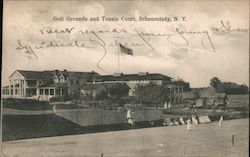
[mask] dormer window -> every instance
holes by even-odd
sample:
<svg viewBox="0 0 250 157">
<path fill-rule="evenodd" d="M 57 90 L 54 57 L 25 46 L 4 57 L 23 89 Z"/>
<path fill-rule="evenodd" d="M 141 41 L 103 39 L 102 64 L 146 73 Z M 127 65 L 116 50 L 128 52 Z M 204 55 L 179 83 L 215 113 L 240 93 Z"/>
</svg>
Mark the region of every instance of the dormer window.
<svg viewBox="0 0 250 157">
<path fill-rule="evenodd" d="M 54 78 L 52 79 L 54 79 L 54 83 L 58 83 L 59 81 L 58 77 L 55 75 L 54 74 Z"/>
<path fill-rule="evenodd" d="M 65 77 L 62 75 L 60 75 L 59 80 L 60 84 L 61 83 L 65 82 Z"/>
</svg>

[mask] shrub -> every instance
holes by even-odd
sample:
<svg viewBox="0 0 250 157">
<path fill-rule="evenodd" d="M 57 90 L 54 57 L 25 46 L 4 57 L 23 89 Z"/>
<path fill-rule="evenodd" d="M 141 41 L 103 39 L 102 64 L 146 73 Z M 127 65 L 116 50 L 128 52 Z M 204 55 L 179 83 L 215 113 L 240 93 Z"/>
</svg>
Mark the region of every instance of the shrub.
<svg viewBox="0 0 250 157">
<path fill-rule="evenodd" d="M 51 109 L 51 105 L 50 107 L 49 102 L 45 101 L 40 101 L 32 99 L 21 99 L 13 98 L 9 98 L 7 99 L 3 99 L 3 106 L 7 108 L 17 109 L 24 110 L 44 110 Z"/>
</svg>

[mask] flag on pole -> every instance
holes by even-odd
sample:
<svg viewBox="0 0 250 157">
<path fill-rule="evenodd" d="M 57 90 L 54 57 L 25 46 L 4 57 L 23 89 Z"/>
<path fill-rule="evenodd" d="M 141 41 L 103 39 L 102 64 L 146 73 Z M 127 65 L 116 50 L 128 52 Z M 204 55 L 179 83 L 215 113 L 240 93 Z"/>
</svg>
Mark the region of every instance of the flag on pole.
<svg viewBox="0 0 250 157">
<path fill-rule="evenodd" d="M 122 53 L 125 53 L 129 55 L 133 55 L 133 50 L 130 48 L 123 46 L 125 45 L 119 44 L 120 48 Z"/>
</svg>

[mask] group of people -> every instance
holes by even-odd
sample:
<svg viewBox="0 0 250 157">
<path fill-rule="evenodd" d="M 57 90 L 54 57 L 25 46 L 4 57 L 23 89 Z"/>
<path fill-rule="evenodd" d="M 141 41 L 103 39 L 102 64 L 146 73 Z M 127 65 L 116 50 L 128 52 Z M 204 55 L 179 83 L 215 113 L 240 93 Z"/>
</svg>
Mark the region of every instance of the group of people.
<svg viewBox="0 0 250 157">
<path fill-rule="evenodd" d="M 183 125 L 187 125 L 187 130 L 190 130 L 191 128 L 191 124 L 199 124 L 199 121 L 200 120 L 196 119 L 193 115 L 191 119 L 189 118 L 186 120 L 185 120 L 181 117 L 177 119 L 172 119 L 168 118 L 164 119 L 163 126 L 174 126 Z"/>
<path fill-rule="evenodd" d="M 197 114 L 193 114 L 192 117 L 185 120 L 181 117 L 177 119 L 165 118 L 163 122 L 163 126 L 174 126 L 183 125 L 187 125 L 187 130 L 191 130 L 191 125 L 194 124 L 198 124 L 207 123 L 211 122 L 211 121 L 208 116 L 205 116 L 201 117 Z M 130 126 L 134 126 L 135 125 L 134 116 L 134 110 L 133 112 L 132 108 L 128 108 L 130 109 L 127 109 L 127 117 L 128 123 Z M 223 114 L 222 114 L 219 121 L 219 125 L 220 127 L 222 126 L 223 118 Z M 153 121 L 149 121 L 149 122 L 152 126 L 154 123 Z"/>
<path fill-rule="evenodd" d="M 187 119 L 188 120 L 184 120 L 181 116 L 179 119 L 175 119 L 171 120 L 170 118 L 165 119 L 163 123 L 163 126 L 172 126 L 183 125 L 187 125 L 187 130 L 191 130 L 191 125 L 194 124 L 198 124 L 207 123 L 211 122 L 211 121 L 208 116 L 204 116 L 202 117 L 206 119 L 202 119 L 202 123 L 199 116 L 192 115 L 192 117 Z M 223 122 L 223 113 L 220 117 L 219 122 L 219 127 L 221 127 Z"/>
</svg>

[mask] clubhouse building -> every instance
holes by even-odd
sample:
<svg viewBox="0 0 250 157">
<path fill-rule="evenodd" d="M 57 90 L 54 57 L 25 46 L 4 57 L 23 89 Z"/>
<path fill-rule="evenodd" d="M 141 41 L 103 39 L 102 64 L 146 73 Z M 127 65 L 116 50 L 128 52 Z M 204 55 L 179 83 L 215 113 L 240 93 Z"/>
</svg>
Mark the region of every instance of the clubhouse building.
<svg viewBox="0 0 250 157">
<path fill-rule="evenodd" d="M 100 86 L 100 84 L 106 84 L 125 83 L 130 87 L 129 95 L 133 95 L 133 90 L 137 84 L 147 84 L 153 82 L 160 85 L 166 83 L 171 90 L 175 95 L 178 92 L 183 93 L 183 87 L 174 85 L 172 78 L 158 73 L 148 73 L 128 74 L 116 73 L 113 75 L 100 75 L 94 71 L 90 72 L 83 72 L 67 71 L 66 69 L 62 71 L 57 70 L 49 71 L 38 71 L 16 70 L 9 78 L 9 85 L 2 87 L 2 98 L 15 98 L 32 99 L 49 101 L 53 97 L 64 96 L 68 94 L 73 94 L 80 90 L 82 91 L 81 87 L 85 85 L 90 84 Z"/>
</svg>

